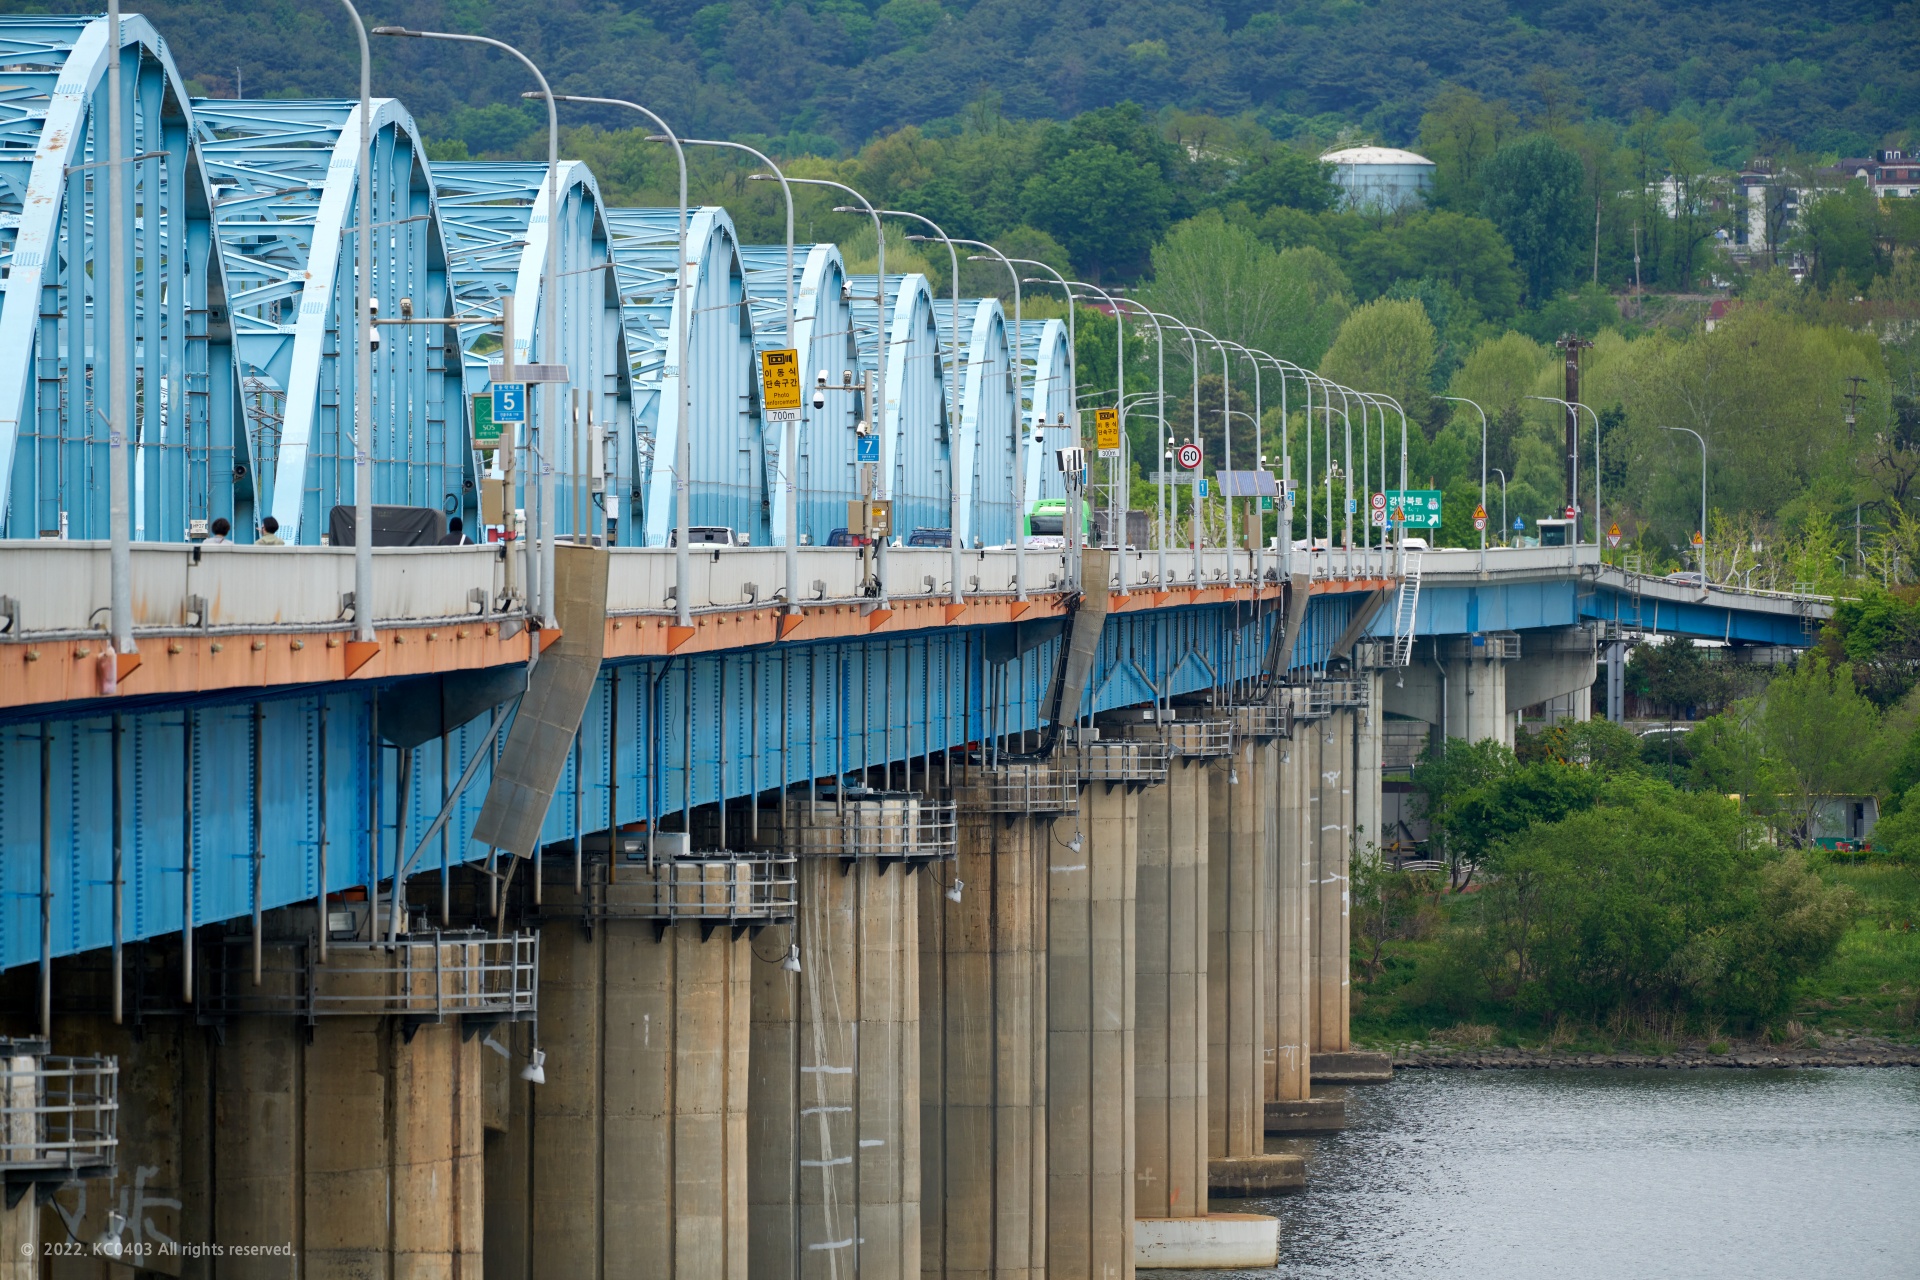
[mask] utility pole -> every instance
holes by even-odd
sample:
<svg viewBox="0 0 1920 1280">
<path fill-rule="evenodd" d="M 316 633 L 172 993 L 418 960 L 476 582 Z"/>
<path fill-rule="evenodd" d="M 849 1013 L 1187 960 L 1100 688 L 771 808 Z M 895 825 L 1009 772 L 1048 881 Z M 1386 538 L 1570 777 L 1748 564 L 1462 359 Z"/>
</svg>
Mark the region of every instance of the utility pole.
<svg viewBox="0 0 1920 1280">
<path fill-rule="evenodd" d="M 1577 521 L 1572 527 L 1572 540 L 1578 542 L 1577 508 L 1579 500 L 1578 473 L 1579 420 L 1574 405 L 1580 402 L 1579 379 L 1580 352 L 1593 344 L 1573 334 L 1567 334 L 1555 344 L 1564 353 L 1566 415 L 1565 438 L 1566 460 L 1566 514 Z"/>
<path fill-rule="evenodd" d="M 1848 379 L 1849 389 L 1843 394 L 1847 404 L 1844 420 L 1850 436 L 1854 435 L 1858 422 L 1858 407 L 1864 395 L 1861 389 L 1865 382 L 1864 376 L 1850 375 Z"/>
</svg>

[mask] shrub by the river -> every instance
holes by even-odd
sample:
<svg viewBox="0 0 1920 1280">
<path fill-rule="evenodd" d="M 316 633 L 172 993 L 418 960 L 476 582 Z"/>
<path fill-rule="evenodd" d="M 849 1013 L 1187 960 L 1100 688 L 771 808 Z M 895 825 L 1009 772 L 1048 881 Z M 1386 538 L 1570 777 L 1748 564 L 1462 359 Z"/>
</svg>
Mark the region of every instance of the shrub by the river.
<svg viewBox="0 0 1920 1280">
<path fill-rule="evenodd" d="M 1583 786 L 1546 763 L 1514 769 L 1505 788 L 1511 809 L 1544 816 L 1490 839 L 1482 858 L 1483 883 L 1478 892 L 1451 902 L 1436 944 L 1393 997 L 1404 1011 L 1459 1017 L 1489 1013 L 1545 1027 L 1568 1017 L 1593 1025 L 1658 1015 L 1704 1026 L 1723 1021 L 1742 1030 L 1764 1024 L 1786 1011 L 1797 981 L 1826 964 L 1855 916 L 1852 892 L 1823 882 L 1798 854 L 1755 839 L 1736 805 L 1716 795 L 1683 792 L 1640 774 L 1593 777 Z M 1362 935 L 1378 913 L 1371 883 L 1358 883 L 1362 900 L 1356 908 Z M 1362 950 L 1362 980 L 1385 969 L 1377 954 L 1370 967 Z"/>
</svg>

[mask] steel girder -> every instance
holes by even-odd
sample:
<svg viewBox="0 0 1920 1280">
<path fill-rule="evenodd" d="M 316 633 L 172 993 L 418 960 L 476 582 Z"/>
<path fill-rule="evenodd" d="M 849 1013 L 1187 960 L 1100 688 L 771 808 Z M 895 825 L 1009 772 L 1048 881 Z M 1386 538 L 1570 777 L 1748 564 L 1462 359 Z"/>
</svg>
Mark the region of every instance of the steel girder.
<svg viewBox="0 0 1920 1280">
<path fill-rule="evenodd" d="M 128 330 L 132 385 L 118 391 L 134 448 L 132 531 L 137 540 L 183 540 L 189 523 L 224 516 L 250 531 L 254 468 L 245 442 L 234 433 L 236 389 L 223 273 L 212 252 L 209 193 L 185 91 L 163 42 L 146 18 L 123 18 L 121 49 L 125 155 L 140 157 L 127 165 L 126 254 L 130 277 L 116 287 L 109 274 L 106 148 L 109 36 L 105 18 L 0 18 L 0 62 L 8 67 L 0 94 L 0 465 L 0 537 L 109 537 L 109 428 L 103 411 L 115 396 L 107 360 L 113 322 Z"/>
<path fill-rule="evenodd" d="M 559 165 L 559 350 L 572 380 L 554 391 L 561 421 L 550 441 L 539 423 L 544 399 L 532 395 L 539 454 L 556 468 L 556 535 L 593 530 L 592 513 L 608 496 L 630 492 L 633 469 L 631 373 L 623 353 L 621 302 L 613 279 L 607 218 L 594 177 L 583 163 L 566 160 Z M 547 258 L 547 165 L 455 162 L 436 165 L 433 171 L 442 229 L 448 244 L 464 362 L 464 386 L 469 396 L 487 391 L 490 363 L 500 357 L 502 300 L 511 293 L 515 302 L 515 361 L 537 362 L 543 354 L 546 317 L 542 287 Z M 523 458 L 515 473 L 523 485 L 536 472 Z M 617 534 L 623 503 L 606 503 Z"/>
<path fill-rule="evenodd" d="M 287 542 L 318 543 L 333 506 L 353 503 L 357 236 L 364 219 L 375 233 L 374 292 L 381 318 L 398 318 L 405 298 L 418 318 L 452 314 L 446 252 L 434 207 L 433 180 L 413 122 L 399 102 L 379 98 L 373 103 L 372 140 L 361 143 L 358 101 L 195 101 L 193 120 L 215 193 L 218 238 L 233 292 L 234 323 L 249 436 L 260 459 L 261 510 L 276 515 Z M 373 367 L 372 465 L 375 503 L 432 506 L 456 515 L 473 503 L 474 464 L 460 394 L 461 358 L 451 326 L 387 326 L 380 329 Z M 374 207 L 369 221 L 357 209 L 358 165 L 371 155 Z"/>
</svg>

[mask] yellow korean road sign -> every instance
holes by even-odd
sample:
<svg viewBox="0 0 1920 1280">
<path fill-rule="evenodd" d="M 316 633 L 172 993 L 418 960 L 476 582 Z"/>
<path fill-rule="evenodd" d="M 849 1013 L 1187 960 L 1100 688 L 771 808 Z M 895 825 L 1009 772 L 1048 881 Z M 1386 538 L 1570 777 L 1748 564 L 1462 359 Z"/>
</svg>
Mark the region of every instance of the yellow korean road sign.
<svg viewBox="0 0 1920 1280">
<path fill-rule="evenodd" d="M 797 351 L 792 349 L 773 349 L 760 352 L 764 408 L 769 411 L 787 411 L 797 414 L 802 406 L 802 381 Z"/>
<path fill-rule="evenodd" d="M 1101 450 L 1117 450 L 1121 447 L 1118 411 L 1112 408 L 1101 408 L 1095 410 L 1096 428 L 1096 447 Z"/>
</svg>

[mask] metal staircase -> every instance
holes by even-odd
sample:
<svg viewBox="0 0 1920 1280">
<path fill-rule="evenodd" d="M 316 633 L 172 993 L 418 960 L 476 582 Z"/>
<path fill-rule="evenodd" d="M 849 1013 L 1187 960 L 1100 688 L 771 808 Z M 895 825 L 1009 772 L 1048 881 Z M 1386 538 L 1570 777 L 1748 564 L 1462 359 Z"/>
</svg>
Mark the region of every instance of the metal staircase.
<svg viewBox="0 0 1920 1280">
<path fill-rule="evenodd" d="M 1388 666 L 1402 667 L 1410 665 L 1420 585 L 1422 553 L 1415 549 L 1401 551 L 1402 577 L 1396 609 L 1392 648 Z"/>
</svg>

